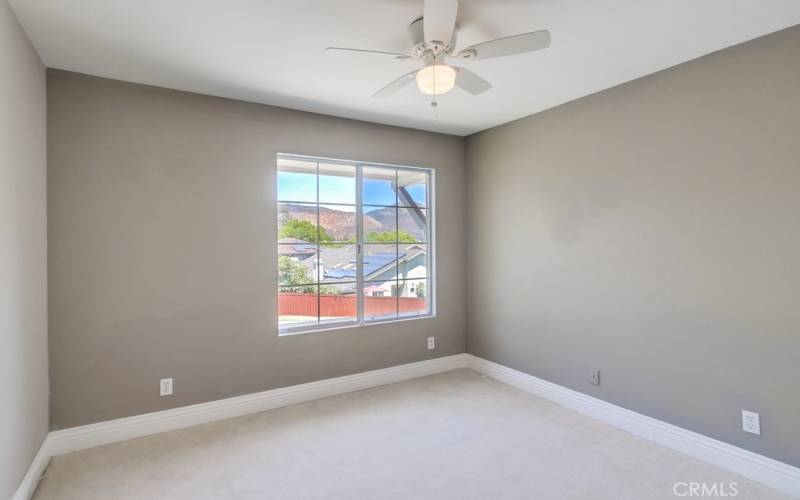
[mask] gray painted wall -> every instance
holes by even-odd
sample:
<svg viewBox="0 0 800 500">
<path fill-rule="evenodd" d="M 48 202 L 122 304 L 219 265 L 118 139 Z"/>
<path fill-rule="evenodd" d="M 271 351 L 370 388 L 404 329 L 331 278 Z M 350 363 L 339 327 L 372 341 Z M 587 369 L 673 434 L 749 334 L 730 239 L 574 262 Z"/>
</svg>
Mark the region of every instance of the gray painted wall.
<svg viewBox="0 0 800 500">
<path fill-rule="evenodd" d="M 49 220 L 51 396 L 51 426 L 58 429 L 463 352 L 465 348 L 465 178 L 462 138 L 366 123 L 50 70 L 48 74 L 49 132 Z M 275 158 L 277 152 L 310 154 L 436 168 L 438 313 L 436 318 L 284 337 L 277 337 Z M 175 395 L 162 398 L 158 395 L 159 377 L 174 377 Z M 437 350 L 426 350 L 426 336 L 437 336 Z"/>
<path fill-rule="evenodd" d="M 0 0 L 0 395 L 0 498 L 11 498 L 48 430 L 48 411 L 46 211 L 46 83 L 44 67 L 7 3 Z"/>
<path fill-rule="evenodd" d="M 800 358 L 800 27 L 795 27 L 467 138 L 468 187 L 468 264 L 470 272 L 468 352 L 686 428 L 800 467 L 800 403 L 796 377 Z M 741 408 L 761 412 L 762 436 L 741 432 Z M 591 369 L 602 369 L 602 386 L 589 385 Z"/>
</svg>

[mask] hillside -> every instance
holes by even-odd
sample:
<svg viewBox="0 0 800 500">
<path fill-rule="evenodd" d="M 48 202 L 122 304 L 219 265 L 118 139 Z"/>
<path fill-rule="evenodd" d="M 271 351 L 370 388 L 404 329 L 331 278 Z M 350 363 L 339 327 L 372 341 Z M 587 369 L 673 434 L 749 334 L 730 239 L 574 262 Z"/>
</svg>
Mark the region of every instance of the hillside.
<svg viewBox="0 0 800 500">
<path fill-rule="evenodd" d="M 319 211 L 320 225 L 337 241 L 347 241 L 355 238 L 356 226 L 355 212 L 334 209 L 329 206 L 320 206 Z M 395 230 L 395 208 L 377 208 L 364 214 L 364 232 L 378 232 Z M 304 220 L 316 224 L 316 207 L 312 205 L 289 204 L 281 203 L 279 207 L 278 219 L 280 227 L 289 219 Z M 425 229 L 420 227 L 406 210 L 401 210 L 398 222 L 401 229 L 406 231 L 423 241 L 425 237 Z"/>
</svg>

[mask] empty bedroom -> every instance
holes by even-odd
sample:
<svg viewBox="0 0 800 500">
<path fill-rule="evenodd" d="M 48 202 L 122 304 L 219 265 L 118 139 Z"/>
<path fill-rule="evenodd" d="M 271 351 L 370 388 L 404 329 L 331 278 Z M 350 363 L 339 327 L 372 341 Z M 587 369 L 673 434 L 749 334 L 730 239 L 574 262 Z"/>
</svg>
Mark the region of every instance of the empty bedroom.
<svg viewBox="0 0 800 500">
<path fill-rule="evenodd" d="M 0 500 L 510 499 L 621 500 L 700 498 L 800 499 L 800 74 L 800 3 L 796 0 L 229 0 L 0 0 Z"/>
</svg>

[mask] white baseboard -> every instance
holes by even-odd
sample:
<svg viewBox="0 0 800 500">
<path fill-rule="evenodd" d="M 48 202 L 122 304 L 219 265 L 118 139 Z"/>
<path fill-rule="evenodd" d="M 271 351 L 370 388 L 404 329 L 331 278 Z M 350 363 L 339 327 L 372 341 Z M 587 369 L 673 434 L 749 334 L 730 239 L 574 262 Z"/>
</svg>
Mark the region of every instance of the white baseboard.
<svg viewBox="0 0 800 500">
<path fill-rule="evenodd" d="M 525 391 L 685 454 L 766 485 L 791 496 L 800 498 L 800 469 L 786 464 L 655 419 L 501 365 L 467 354 L 455 355 L 277 389 L 205 403 L 50 432 L 41 447 L 12 500 L 29 500 L 50 457 L 70 452 L 220 420 L 266 411 L 272 409 L 462 368 L 468 368 Z"/>
<path fill-rule="evenodd" d="M 467 355 L 467 367 L 487 376 L 553 402 L 684 454 L 766 485 L 792 497 L 800 498 L 800 468 L 795 467 L 688 430 L 661 421 L 507 367 L 472 355 Z"/>
<path fill-rule="evenodd" d="M 182 428 L 265 411 L 300 403 L 463 368 L 467 367 L 467 354 L 454 355 L 308 383 L 183 407 L 50 432 L 12 500 L 28 500 L 33 493 L 39 478 L 50 457 L 66 453 Z"/>
<path fill-rule="evenodd" d="M 11 500 L 29 500 L 33 494 L 40 479 L 48 463 L 50 456 L 47 451 L 46 442 L 46 438 L 38 451 Z"/>
</svg>

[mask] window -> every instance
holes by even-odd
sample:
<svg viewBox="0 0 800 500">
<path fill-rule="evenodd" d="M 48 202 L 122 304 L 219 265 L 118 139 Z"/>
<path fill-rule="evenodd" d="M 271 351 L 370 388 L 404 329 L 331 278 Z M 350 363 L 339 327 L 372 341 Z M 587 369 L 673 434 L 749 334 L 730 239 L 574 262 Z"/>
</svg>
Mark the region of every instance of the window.
<svg viewBox="0 0 800 500">
<path fill-rule="evenodd" d="M 277 155 L 278 239 L 277 247 L 279 280 L 278 307 L 280 333 L 287 334 L 336 327 L 429 316 L 433 315 L 433 171 L 428 169 L 373 164 L 288 155 Z"/>
</svg>

